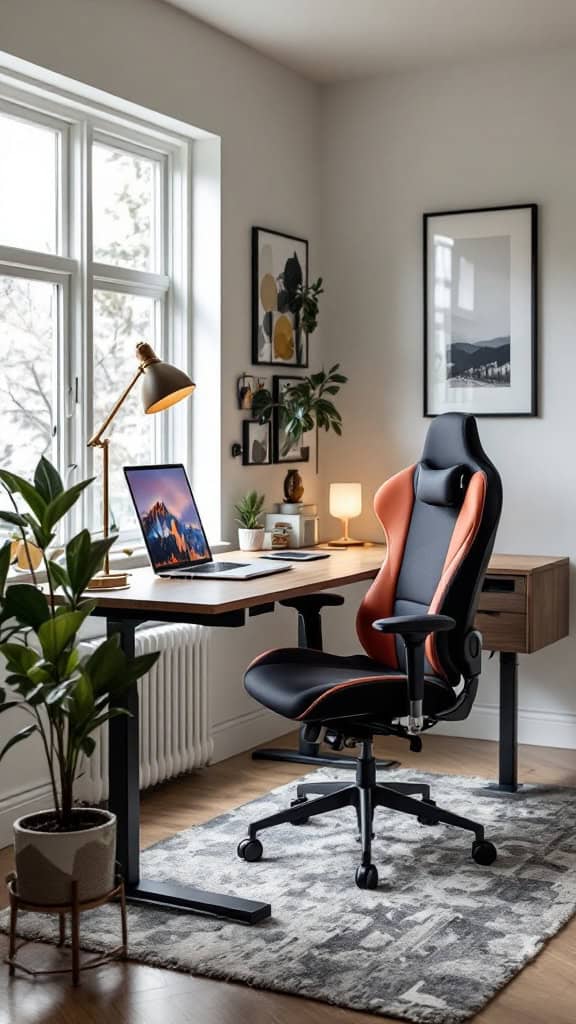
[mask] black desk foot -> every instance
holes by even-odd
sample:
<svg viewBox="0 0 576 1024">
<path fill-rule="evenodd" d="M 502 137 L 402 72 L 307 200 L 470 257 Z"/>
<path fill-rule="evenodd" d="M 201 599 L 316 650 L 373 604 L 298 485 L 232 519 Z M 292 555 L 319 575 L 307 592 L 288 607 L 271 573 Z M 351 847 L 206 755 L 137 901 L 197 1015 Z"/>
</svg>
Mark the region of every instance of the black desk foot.
<svg viewBox="0 0 576 1024">
<path fill-rule="evenodd" d="M 522 784 L 516 784 L 512 785 L 496 783 L 492 783 L 485 787 L 485 788 L 494 792 L 506 793 L 508 794 L 515 793 L 523 788 Z"/>
<path fill-rule="evenodd" d="M 306 754 L 284 748 L 264 748 L 253 751 L 252 758 L 256 760 L 270 760 L 316 766 L 324 766 L 356 769 L 356 758 L 340 755 Z M 399 762 L 392 760 L 377 760 L 376 769 L 389 769 L 399 766 Z"/>
<path fill-rule="evenodd" d="M 211 892 L 166 881 L 141 880 L 139 884 L 128 888 L 126 894 L 127 902 L 139 905 L 151 905 L 163 909 L 206 914 L 249 925 L 257 923 L 271 916 L 271 905 L 267 903 Z"/>
<path fill-rule="evenodd" d="M 520 788 L 517 779 L 517 721 L 518 699 L 518 661 L 516 653 L 510 652 L 501 652 L 499 659 L 499 696 L 500 700 L 499 733 L 499 782 L 486 788 L 503 793 L 515 793 Z"/>
</svg>

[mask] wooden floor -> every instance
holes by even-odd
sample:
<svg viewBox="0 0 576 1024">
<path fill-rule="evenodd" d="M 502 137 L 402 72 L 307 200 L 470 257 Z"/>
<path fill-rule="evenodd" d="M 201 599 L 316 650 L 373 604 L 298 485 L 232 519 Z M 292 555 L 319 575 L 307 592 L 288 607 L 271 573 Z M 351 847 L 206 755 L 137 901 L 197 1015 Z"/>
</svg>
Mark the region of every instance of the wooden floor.
<svg viewBox="0 0 576 1024">
<path fill-rule="evenodd" d="M 341 1010 L 303 999 L 254 990 L 247 987 L 129 963 L 110 965 L 84 975 L 80 989 L 74 991 L 66 979 L 30 980 L 23 977 L 9 979 L 6 968 L 0 969 L 0 1024 L 193 1024 L 366 1024 L 389 1019 Z M 261 794 L 304 773 L 303 767 L 271 762 L 253 762 L 247 753 L 209 768 L 189 778 L 168 784 L 142 799 L 142 846 L 148 845 Z M 507 986 L 473 1022 L 480 1024 L 573 1024 L 576 1019 L 576 918 L 550 942 L 542 954 Z M 427 736 L 423 753 L 413 756 L 400 741 L 388 740 L 379 744 L 380 753 L 397 755 L 404 765 L 443 772 L 495 777 L 496 770 L 496 745 L 488 742 Z M 576 752 L 538 747 L 523 747 L 520 759 L 520 777 L 525 780 L 576 786 Z M 0 878 L 11 866 L 10 850 L 0 851 Z M 46 963 L 54 953 L 49 947 L 37 946 Z M 7 940 L 0 935 L 0 955 L 5 955 Z M 6 903 L 0 894 L 0 907 Z"/>
</svg>

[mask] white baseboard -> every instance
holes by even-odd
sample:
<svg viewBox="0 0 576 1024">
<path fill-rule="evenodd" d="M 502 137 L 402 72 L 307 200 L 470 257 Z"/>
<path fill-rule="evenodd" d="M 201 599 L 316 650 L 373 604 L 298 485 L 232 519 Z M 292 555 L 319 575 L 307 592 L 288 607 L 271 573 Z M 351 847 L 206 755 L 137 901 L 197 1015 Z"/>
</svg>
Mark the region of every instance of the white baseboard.
<svg viewBox="0 0 576 1024">
<path fill-rule="evenodd" d="M 256 709 L 246 713 L 218 723 L 212 727 L 212 734 L 214 745 L 214 752 L 211 760 L 211 764 L 243 752 L 254 746 L 270 741 L 290 731 L 290 723 L 280 717 L 265 709 Z"/>
<path fill-rule="evenodd" d="M 52 806 L 53 802 L 50 784 L 46 783 L 34 787 L 15 791 L 0 798 L 0 849 L 13 844 L 13 831 L 12 826 L 14 821 L 23 815 L 36 812 Z"/>
<path fill-rule="evenodd" d="M 518 714 L 518 741 L 522 744 L 570 749 L 576 749 L 576 714 L 572 713 L 533 709 L 521 709 Z M 497 705 L 489 705 L 475 704 L 469 717 L 464 722 L 444 723 L 434 728 L 435 734 L 487 740 L 498 740 L 499 728 L 499 709 Z"/>
</svg>

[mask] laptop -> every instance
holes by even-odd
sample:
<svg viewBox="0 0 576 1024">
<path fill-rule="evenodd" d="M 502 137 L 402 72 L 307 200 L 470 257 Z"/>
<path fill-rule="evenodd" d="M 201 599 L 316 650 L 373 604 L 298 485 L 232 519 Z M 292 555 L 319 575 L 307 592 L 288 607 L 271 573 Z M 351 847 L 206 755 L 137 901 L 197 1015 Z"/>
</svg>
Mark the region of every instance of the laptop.
<svg viewBox="0 0 576 1024">
<path fill-rule="evenodd" d="M 210 578 L 243 580 L 272 574 L 289 569 L 290 565 L 268 565 L 262 560 L 246 563 L 214 561 L 184 467 L 181 463 L 146 467 L 124 467 L 124 472 L 153 569 L 157 575 L 169 578 Z"/>
</svg>

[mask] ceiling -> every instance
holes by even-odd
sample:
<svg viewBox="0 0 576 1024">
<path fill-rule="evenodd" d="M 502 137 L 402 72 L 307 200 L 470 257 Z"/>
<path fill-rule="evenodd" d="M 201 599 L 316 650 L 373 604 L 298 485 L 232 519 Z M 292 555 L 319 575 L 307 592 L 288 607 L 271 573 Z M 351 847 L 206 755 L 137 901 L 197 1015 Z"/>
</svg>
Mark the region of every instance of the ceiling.
<svg viewBox="0 0 576 1024">
<path fill-rule="evenodd" d="M 165 0 L 308 77 L 323 82 L 358 77 L 373 73 L 472 60 L 487 60 L 504 56 L 576 45 L 576 0 Z"/>
</svg>

